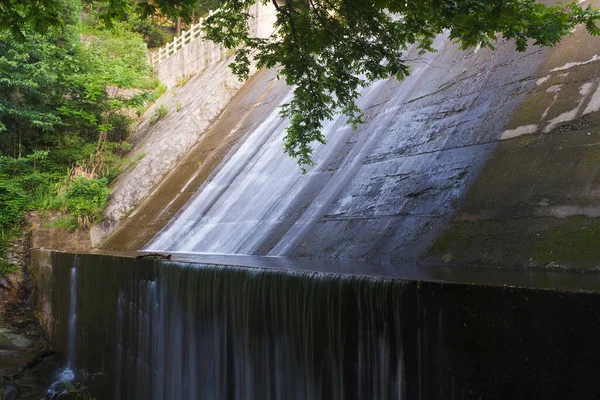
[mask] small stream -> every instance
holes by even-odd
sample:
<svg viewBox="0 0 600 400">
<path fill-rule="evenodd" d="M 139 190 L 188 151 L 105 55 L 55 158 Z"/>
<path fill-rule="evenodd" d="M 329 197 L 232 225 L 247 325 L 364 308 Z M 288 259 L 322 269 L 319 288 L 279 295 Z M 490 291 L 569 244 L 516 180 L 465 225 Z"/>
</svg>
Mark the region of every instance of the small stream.
<svg viewBox="0 0 600 400">
<path fill-rule="evenodd" d="M 57 374 L 57 379 L 48 389 L 46 398 L 50 400 L 57 398 L 61 395 L 70 391 L 75 381 L 76 349 L 77 299 L 77 257 L 74 258 L 74 265 L 71 269 L 70 276 L 70 290 L 69 313 L 68 330 L 67 353 L 67 366 Z"/>
</svg>

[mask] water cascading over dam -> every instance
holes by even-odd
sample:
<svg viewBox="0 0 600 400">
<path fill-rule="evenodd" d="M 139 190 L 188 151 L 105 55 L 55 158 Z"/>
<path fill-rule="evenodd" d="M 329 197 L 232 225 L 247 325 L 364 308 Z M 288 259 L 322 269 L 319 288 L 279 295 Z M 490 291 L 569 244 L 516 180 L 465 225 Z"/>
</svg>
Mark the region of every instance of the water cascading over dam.
<svg viewBox="0 0 600 400">
<path fill-rule="evenodd" d="M 362 135 L 343 159 L 338 171 L 327 173 L 312 173 L 305 176 L 301 174 L 295 160 L 283 153 L 281 147 L 289 120 L 281 118 L 279 110 L 275 109 L 228 158 L 211 180 L 206 183 L 182 213 L 156 238 L 146 246 L 146 251 L 235 254 L 256 254 L 272 232 L 283 223 L 291 225 L 283 237 L 269 250 L 268 255 L 285 255 L 323 211 L 324 207 L 337 195 L 372 148 L 376 135 Z M 339 153 L 353 131 L 339 114 L 335 120 L 326 122 L 323 131 L 329 144 L 317 146 L 313 159 L 320 165 L 326 164 L 330 158 Z M 312 202 L 300 217 L 292 224 L 289 218 L 289 209 L 306 194 L 307 189 L 314 192 Z M 385 82 L 381 81 L 363 91 L 359 105 L 365 108 L 377 101 L 385 87 Z M 387 122 L 385 116 L 381 116 L 373 124 L 374 129 Z M 291 101 L 291 94 L 283 98 L 282 104 Z"/>
<path fill-rule="evenodd" d="M 374 277 L 325 272 L 326 265 L 313 265 L 322 272 L 295 270 L 292 262 L 283 270 L 158 261 L 109 256 L 40 252 L 33 253 L 38 283 L 37 305 L 42 322 L 61 353 L 68 354 L 74 368 L 97 399 L 232 399 L 296 399 L 301 400 L 358 399 L 461 399 L 566 398 L 593 399 L 600 395 L 597 385 L 599 342 L 587 338 L 599 335 L 598 314 L 600 298 L 592 293 L 558 293 L 547 290 L 508 288 L 479 281 L 480 274 L 469 274 L 464 281 L 477 281 L 478 285 L 434 283 L 432 275 L 421 281 L 384 277 L 393 271 L 384 269 L 384 276 Z M 549 274 L 533 284 L 552 286 Z M 581 277 L 580 281 L 562 284 L 576 285 L 589 278 Z M 70 324 L 76 314 L 76 328 Z M 597 279 L 590 288 L 600 286 Z"/>
</svg>

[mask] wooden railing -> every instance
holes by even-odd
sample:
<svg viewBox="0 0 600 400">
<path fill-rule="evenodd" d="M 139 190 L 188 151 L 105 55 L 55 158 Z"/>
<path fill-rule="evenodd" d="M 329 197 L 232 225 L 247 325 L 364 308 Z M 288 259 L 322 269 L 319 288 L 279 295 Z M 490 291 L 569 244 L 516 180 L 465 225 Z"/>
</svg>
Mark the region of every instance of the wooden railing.
<svg viewBox="0 0 600 400">
<path fill-rule="evenodd" d="M 201 36 L 203 19 L 201 18 L 198 23 L 193 25 L 186 32 L 185 30 L 181 32 L 180 36 L 175 37 L 172 42 L 169 42 L 156 53 L 151 56 L 151 62 L 154 67 L 156 67 L 167 59 L 172 55 L 176 53 L 197 38 Z M 209 16 L 214 12 L 210 11 Z"/>
</svg>

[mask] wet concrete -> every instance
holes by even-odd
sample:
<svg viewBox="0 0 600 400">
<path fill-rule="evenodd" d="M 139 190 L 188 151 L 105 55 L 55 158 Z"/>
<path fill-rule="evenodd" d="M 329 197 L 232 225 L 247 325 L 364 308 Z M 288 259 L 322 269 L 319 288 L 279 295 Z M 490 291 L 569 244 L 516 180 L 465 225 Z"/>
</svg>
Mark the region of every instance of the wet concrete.
<svg viewBox="0 0 600 400">
<path fill-rule="evenodd" d="M 114 250 L 137 250 L 144 246 L 159 230 L 163 228 L 197 191 L 228 153 L 238 145 L 245 133 L 255 127 L 278 105 L 281 98 L 287 91 L 282 83 L 276 80 L 276 70 L 259 72 L 244 86 L 211 127 L 204 133 L 193 147 L 177 165 L 160 183 L 146 200 L 124 219 L 116 231 L 101 244 L 101 249 Z"/>
<path fill-rule="evenodd" d="M 588 36 L 581 27 L 553 51 L 541 67 L 535 85 L 513 115 L 501 137 L 502 141 L 493 153 L 465 198 L 463 208 L 456 214 L 450 227 L 437 241 L 428 254 L 432 257 L 450 262 L 459 262 L 483 265 L 540 268 L 599 269 L 600 217 L 599 199 L 600 146 L 599 59 L 600 38 Z"/>
<path fill-rule="evenodd" d="M 413 264 L 404 264 L 400 267 L 394 263 L 360 262 L 345 260 L 326 260 L 269 256 L 186 253 L 153 253 L 141 251 L 109 251 L 97 250 L 93 252 L 69 252 L 69 254 L 78 254 L 82 255 L 93 254 L 100 256 L 116 257 L 134 260 L 147 257 L 151 260 L 161 261 L 161 257 L 153 256 L 157 254 L 166 257 L 172 262 L 211 265 L 231 266 L 301 272 L 317 272 L 342 275 L 355 275 L 378 278 L 388 278 L 446 284 L 460 284 L 559 291 L 582 292 L 600 292 L 600 273 L 593 271 L 556 269 L 534 269 L 481 267 L 475 268 L 471 265 L 452 264 L 440 262 L 424 262 L 419 265 Z M 162 257 L 163 262 L 168 260 Z"/>
<path fill-rule="evenodd" d="M 235 174 L 222 179 L 217 170 L 206 183 L 225 188 L 214 198 L 206 194 L 207 186 L 201 188 L 193 205 L 189 205 L 147 249 L 151 250 L 230 253 L 389 262 L 400 264 L 416 260 L 443 229 L 459 206 L 463 195 L 495 147 L 512 112 L 535 84 L 536 71 L 548 54 L 533 47 L 526 54 L 515 53 L 512 43 L 500 43 L 497 52 L 483 50 L 464 52 L 456 49 L 445 36 L 440 36 L 435 43 L 439 53 L 420 58 L 414 52 L 413 74 L 403 82 L 392 80 L 378 83 L 366 91 L 361 102 L 368 121 L 353 132 L 341 120 L 332 122 L 329 144 L 316 150 L 317 167 L 303 177 L 293 162 L 282 155 L 278 136 L 287 126 L 284 120 L 276 128 L 246 133 L 248 140 L 262 140 L 267 144 Z M 227 162 L 236 159 L 237 154 L 232 152 Z M 213 129 L 221 130 L 218 122 Z"/>
<path fill-rule="evenodd" d="M 249 82 L 207 134 L 141 207 L 132 212 L 119 231 L 99 247 L 111 250 L 149 250 L 264 255 L 389 263 L 403 265 L 423 260 L 450 265 L 583 269 L 596 269 L 600 239 L 597 180 L 598 168 L 600 97 L 598 74 L 600 38 L 590 36 L 581 27 L 551 50 L 532 47 L 525 53 L 516 53 L 513 43 L 500 41 L 496 51 L 481 49 L 460 52 L 443 34 L 435 42 L 438 53 L 421 56 L 409 51 L 413 74 L 401 83 L 392 79 L 378 83 L 364 92 L 361 102 L 367 121 L 353 132 L 338 118 L 327 126 L 329 144 L 315 149 L 318 165 L 305 176 L 281 152 L 281 138 L 287 121 L 272 118 L 279 103 L 285 102 L 290 89 L 274 79 L 274 71 L 264 72 Z M 238 152 L 251 140 L 259 144 L 247 154 Z M 163 234 L 146 243 L 163 228 Z M 575 244 L 564 245 L 567 236 Z"/>
</svg>

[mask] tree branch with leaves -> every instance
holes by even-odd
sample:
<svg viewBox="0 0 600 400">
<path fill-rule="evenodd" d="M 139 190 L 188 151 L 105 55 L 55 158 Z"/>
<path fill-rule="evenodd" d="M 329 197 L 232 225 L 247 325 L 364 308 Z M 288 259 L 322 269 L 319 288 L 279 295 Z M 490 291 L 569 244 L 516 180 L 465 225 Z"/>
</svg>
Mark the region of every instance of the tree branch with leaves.
<svg viewBox="0 0 600 400">
<path fill-rule="evenodd" d="M 250 63 L 254 60 L 259 67 L 280 67 L 280 73 L 289 85 L 294 86 L 293 99 L 282 107 L 282 115 L 290 118 L 284 143 L 285 152 L 296 158 L 303 170 L 313 165 L 312 155 L 314 142 L 326 143 L 322 131 L 324 121 L 332 119 L 338 112 L 347 116 L 350 124 L 355 126 L 363 121 L 363 114 L 356 104 L 361 88 L 376 80 L 392 77 L 402 80 L 411 72 L 405 55 L 410 47 L 416 46 L 422 54 L 435 51 L 432 47 L 435 37 L 444 31 L 449 31 L 450 38 L 463 49 L 478 46 L 494 48 L 494 43 L 501 37 L 515 41 L 517 51 L 524 51 L 530 43 L 539 46 L 554 46 L 577 25 L 584 24 L 589 34 L 598 35 L 600 31 L 595 24 L 600 18 L 600 13 L 591 7 L 583 8 L 574 1 L 565 5 L 546 6 L 531 0 L 424 0 L 416 1 L 394 0 L 289 0 L 284 2 L 272 1 L 278 13 L 273 37 L 266 39 L 252 37 L 249 29 L 248 10 L 255 0 L 225 0 L 218 11 L 206 20 L 205 29 L 208 38 L 236 50 L 236 57 L 230 68 L 243 80 L 248 76 Z"/>
</svg>

